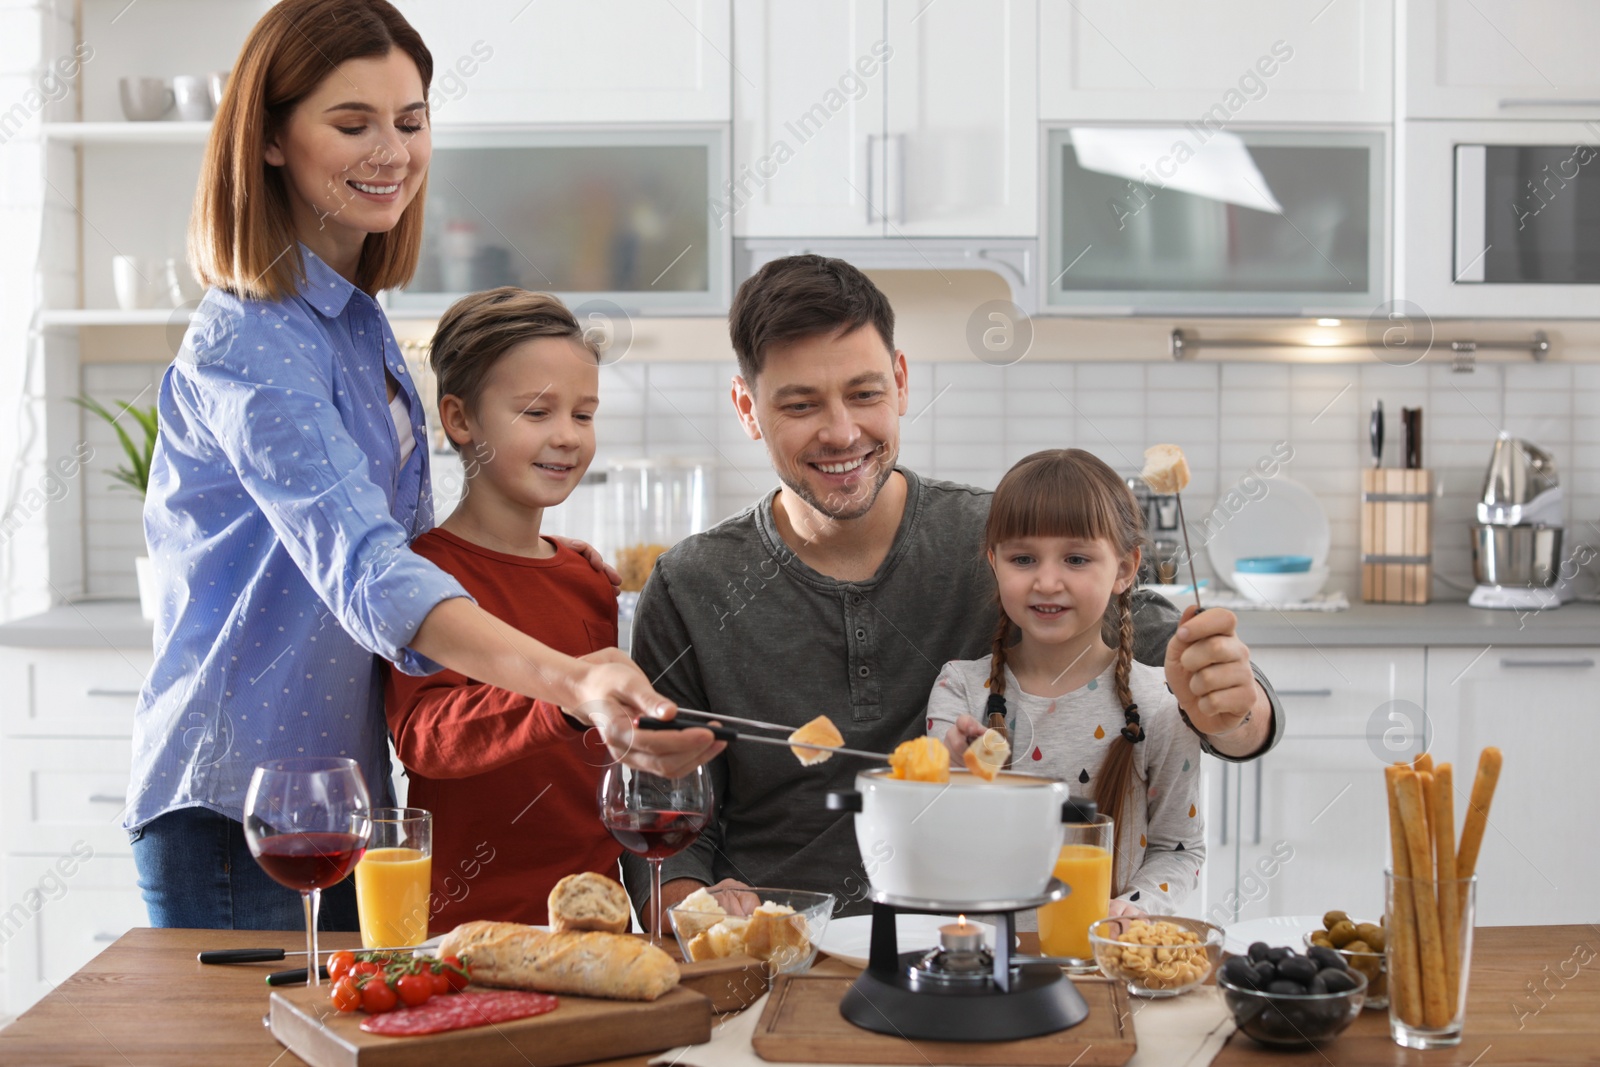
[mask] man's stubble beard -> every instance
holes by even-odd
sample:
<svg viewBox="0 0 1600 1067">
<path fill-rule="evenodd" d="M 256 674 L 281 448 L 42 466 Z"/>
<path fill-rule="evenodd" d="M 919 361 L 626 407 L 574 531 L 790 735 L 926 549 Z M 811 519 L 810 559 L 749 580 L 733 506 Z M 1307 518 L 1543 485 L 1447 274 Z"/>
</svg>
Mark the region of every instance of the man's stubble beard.
<svg viewBox="0 0 1600 1067">
<path fill-rule="evenodd" d="M 882 442 L 865 460 L 864 465 L 876 465 L 877 470 L 870 482 L 864 477 L 860 482 L 864 488 L 870 483 L 870 491 L 858 490 L 855 494 L 830 493 L 828 499 L 819 499 L 802 478 L 791 478 L 780 470 L 779 477 L 782 484 L 815 511 L 833 521 L 847 521 L 860 518 L 870 511 L 882 489 L 892 474 L 898 457 L 897 448 L 890 454 L 888 442 Z"/>
</svg>

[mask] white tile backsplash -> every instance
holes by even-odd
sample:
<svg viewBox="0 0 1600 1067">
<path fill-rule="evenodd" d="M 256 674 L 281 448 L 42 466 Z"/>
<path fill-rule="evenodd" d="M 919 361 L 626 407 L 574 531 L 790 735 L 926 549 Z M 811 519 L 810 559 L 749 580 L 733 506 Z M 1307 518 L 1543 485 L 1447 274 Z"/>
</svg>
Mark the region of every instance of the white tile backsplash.
<svg viewBox="0 0 1600 1067">
<path fill-rule="evenodd" d="M 1330 585 L 1358 596 L 1359 470 L 1368 465 L 1367 424 L 1371 403 L 1381 398 L 1386 412 L 1385 464 L 1395 465 L 1402 449 L 1401 406 L 1424 408 L 1424 463 L 1437 474 L 1435 568 L 1460 583 L 1471 583 L 1467 530 L 1495 434 L 1504 425 L 1554 452 L 1568 496 L 1569 540 L 1600 544 L 1600 490 L 1600 368 L 1587 365 L 1485 365 L 1465 376 L 1436 365 L 1403 368 L 1352 364 L 1151 364 L 1026 362 L 1006 369 L 979 364 L 910 364 L 910 407 L 902 423 L 902 462 L 926 474 L 992 488 L 1009 465 L 1036 449 L 1072 446 L 1089 450 L 1125 474 L 1137 473 L 1145 445 L 1164 440 L 1184 444 L 1193 474 L 1187 498 L 1192 515 L 1206 515 L 1216 499 L 1284 441 L 1295 451 L 1280 475 L 1302 482 L 1322 499 L 1332 534 Z M 763 442 L 749 440 L 737 422 L 727 391 L 732 363 L 623 363 L 603 368 L 598 462 L 647 454 L 716 457 L 716 518 L 738 513 L 776 484 Z M 112 490 L 105 474 L 120 452 L 110 430 L 97 422 L 84 423 L 97 455 L 86 478 L 85 512 L 90 593 L 132 595 L 131 558 L 142 549 L 138 502 L 129 494 Z M 162 366 L 118 363 L 83 367 L 83 388 L 95 397 L 128 399 L 148 387 L 144 402 L 152 402 Z M 1439 583 L 1436 599 L 1459 599 L 1462 594 Z M 1210 570 L 1203 549 L 1197 561 L 1203 574 Z"/>
</svg>

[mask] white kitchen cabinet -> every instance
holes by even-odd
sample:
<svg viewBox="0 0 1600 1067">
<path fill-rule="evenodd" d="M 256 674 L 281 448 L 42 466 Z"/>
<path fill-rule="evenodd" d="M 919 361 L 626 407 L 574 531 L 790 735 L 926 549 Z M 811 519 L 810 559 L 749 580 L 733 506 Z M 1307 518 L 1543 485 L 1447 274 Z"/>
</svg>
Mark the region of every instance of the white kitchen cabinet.
<svg viewBox="0 0 1600 1067">
<path fill-rule="evenodd" d="M 720 208 L 740 237 L 923 237 L 1032 236 L 1037 232 L 1037 55 L 1033 46 L 1038 0 L 835 0 L 798 6 L 769 0 L 740 0 L 735 16 L 733 174 Z"/>
<path fill-rule="evenodd" d="M 1314 647 L 1252 647 L 1251 659 L 1269 679 L 1285 709 L 1288 728 L 1287 738 L 1357 737 L 1394 728 L 1397 722 L 1389 717 L 1391 711 L 1413 716 L 1425 706 L 1425 650 L 1421 647 L 1383 648 L 1318 648 Z M 1390 734 L 1390 742 L 1400 743 L 1399 735 Z"/>
<path fill-rule="evenodd" d="M 1499 746 L 1504 760 L 1478 864 L 1478 925 L 1593 923 L 1600 918 L 1600 853 L 1596 852 L 1592 818 L 1600 806 L 1600 778 L 1593 769 L 1600 742 L 1596 692 L 1600 687 L 1600 647 L 1492 647 L 1430 650 L 1428 672 L 1429 712 L 1436 730 L 1435 760 L 1454 764 L 1457 822 L 1463 821 L 1481 748 Z"/>
<path fill-rule="evenodd" d="M 1600 116 L 1600 69 L 1594 62 L 1595 42 L 1600 39 L 1600 7 L 1589 0 L 1408 0 L 1404 20 L 1403 117 L 1410 119 L 1579 119 Z"/>
<path fill-rule="evenodd" d="M 571 123 L 724 122 L 730 118 L 730 0 L 680 0 L 670 3 L 640 3 L 635 0 L 586 0 L 582 3 L 531 4 L 526 0 L 476 0 L 467 8 L 453 0 L 401 0 L 397 5 L 428 44 L 436 64 L 431 97 L 435 122 L 441 126 L 474 123 L 566 124 Z"/>
<path fill-rule="evenodd" d="M 1040 0 L 1040 113 L 1045 121 L 1087 120 L 1244 123 L 1321 122 L 1384 123 L 1392 122 L 1394 35 L 1393 0 L 1285 3 L 1266 0 L 1196 3 L 1173 0 L 1128 5 L 1114 0 Z"/>
<path fill-rule="evenodd" d="M 16 902 L 0 921 L 6 940 L 6 1009 L 19 1015 L 133 927 L 147 925 L 147 915 L 137 888 L 134 862 L 125 845 L 121 854 L 82 850 L 60 856 L 7 856 L 3 868 L 8 900 Z"/>
<path fill-rule="evenodd" d="M 0 734 L 9 737 L 131 737 L 134 707 L 141 687 L 154 659 L 150 648 L 95 651 L 72 649 L 21 649 L 0 647 L 0 669 L 11 682 L 10 698 L 0 703 Z"/>
</svg>

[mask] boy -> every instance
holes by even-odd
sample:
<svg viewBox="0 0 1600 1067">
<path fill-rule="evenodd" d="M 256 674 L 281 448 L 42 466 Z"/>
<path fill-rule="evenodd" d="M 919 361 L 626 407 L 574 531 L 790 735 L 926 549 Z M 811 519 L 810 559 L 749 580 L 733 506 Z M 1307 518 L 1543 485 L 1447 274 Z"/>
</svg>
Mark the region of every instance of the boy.
<svg viewBox="0 0 1600 1067">
<path fill-rule="evenodd" d="M 442 525 L 418 538 L 410 547 L 458 579 L 485 610 L 557 650 L 577 657 L 614 647 L 617 635 L 617 601 L 609 580 L 582 556 L 539 535 L 543 511 L 564 501 L 583 476 L 595 454 L 593 420 L 598 401 L 598 354 L 566 307 L 549 295 L 506 287 L 466 296 L 443 315 L 432 343 L 430 362 L 438 380 L 440 421 L 453 447 L 463 455 L 467 481 L 461 503 Z M 545 924 L 547 894 L 560 877 L 587 870 L 615 877 L 621 849 L 598 820 L 597 787 L 610 758 L 594 731 L 584 732 L 556 708 L 447 670 L 422 678 L 390 671 L 385 690 L 387 721 L 409 780 L 408 804 L 434 813 L 431 933 L 442 933 L 472 918 Z"/>
</svg>

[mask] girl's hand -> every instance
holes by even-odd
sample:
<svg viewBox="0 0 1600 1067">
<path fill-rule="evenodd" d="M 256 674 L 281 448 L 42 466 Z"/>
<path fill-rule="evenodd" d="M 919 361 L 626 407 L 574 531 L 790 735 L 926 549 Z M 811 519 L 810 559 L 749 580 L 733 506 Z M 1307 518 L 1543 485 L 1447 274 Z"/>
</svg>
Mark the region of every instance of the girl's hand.
<svg viewBox="0 0 1600 1067">
<path fill-rule="evenodd" d="M 677 712 L 674 704 L 655 692 L 638 666 L 617 648 L 606 648 L 579 658 L 585 669 L 574 685 L 580 698 L 576 706 L 562 709 L 580 721 L 597 729 L 614 759 L 643 771 L 666 777 L 679 777 L 716 756 L 726 747 L 724 742 L 716 741 L 707 729 L 696 728 L 679 731 L 647 731 L 634 729 L 633 719 L 647 715 L 670 720 Z"/>
<path fill-rule="evenodd" d="M 961 714 L 956 721 L 946 732 L 943 739 L 952 756 L 953 761 L 959 761 L 970 744 L 986 732 L 986 728 L 973 717 L 967 714 Z"/>
<path fill-rule="evenodd" d="M 1168 644 L 1165 660 L 1166 681 L 1195 728 L 1206 734 L 1223 733 L 1235 727 L 1254 706 L 1259 690 L 1250 666 L 1249 649 L 1236 636 L 1237 617 L 1227 609 L 1209 608 L 1201 614 L 1192 605 L 1183 612 L 1178 630 Z"/>
<path fill-rule="evenodd" d="M 614 593 L 620 593 L 622 582 L 620 572 L 606 562 L 596 548 L 581 540 L 555 535 L 548 535 L 550 540 L 583 556 L 595 570 L 605 574 L 612 586 Z"/>
<path fill-rule="evenodd" d="M 1146 918 L 1148 914 L 1132 903 L 1119 899 L 1111 899 L 1109 907 L 1108 918 L 1126 917 L 1133 918 Z"/>
</svg>

